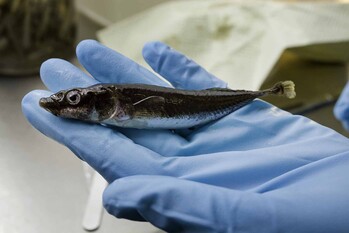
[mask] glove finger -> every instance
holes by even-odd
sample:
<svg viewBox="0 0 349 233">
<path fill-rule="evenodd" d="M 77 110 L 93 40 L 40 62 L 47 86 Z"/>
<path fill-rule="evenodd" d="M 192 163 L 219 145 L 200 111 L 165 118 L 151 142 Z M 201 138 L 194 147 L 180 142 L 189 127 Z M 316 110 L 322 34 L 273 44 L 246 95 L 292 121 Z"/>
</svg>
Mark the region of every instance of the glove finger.
<svg viewBox="0 0 349 233">
<path fill-rule="evenodd" d="M 28 120 L 34 127 L 47 136 L 66 146 L 80 158 L 88 163 L 103 176 L 106 180 L 110 182 L 120 177 L 136 174 L 160 174 L 164 172 L 162 167 L 163 157 L 153 151 L 134 143 L 134 142 L 122 134 L 115 130 L 95 124 L 90 124 L 78 121 L 65 119 L 57 117 L 49 113 L 40 107 L 38 103 L 40 98 L 51 94 L 46 91 L 33 91 L 25 96 L 22 102 L 22 109 L 24 114 Z"/>
<path fill-rule="evenodd" d="M 335 115 L 337 119 L 341 121 L 345 129 L 349 131 L 349 81 L 344 88 L 334 108 L 334 115 Z"/>
<path fill-rule="evenodd" d="M 157 227 L 169 232 L 240 232 L 243 228 L 245 232 L 272 232 L 273 225 L 268 202 L 262 195 L 231 190 L 198 183 L 181 179 L 161 176 L 133 176 L 123 178 L 115 181 L 107 187 L 103 195 L 103 202 L 105 207 L 108 212 L 118 218 L 125 218 L 135 220 L 140 220 L 145 219 Z"/>
<path fill-rule="evenodd" d="M 311 120 L 302 116 L 293 115 L 263 101 L 257 100 L 248 105 L 221 119 L 210 123 L 200 128 L 186 137 L 189 143 L 181 152 L 185 154 L 189 153 L 196 154 L 203 154 L 230 151 L 244 151 L 269 148 L 294 144 L 303 144 L 307 149 L 311 149 L 311 143 L 315 144 L 320 141 L 326 142 L 331 137 L 331 142 L 336 149 L 343 150 L 344 146 L 343 142 L 345 138 L 334 131 L 318 124 Z M 319 155 L 327 153 L 329 148 L 325 148 L 319 153 L 313 153 Z"/>
<path fill-rule="evenodd" d="M 96 41 L 92 40 L 86 40 L 79 43 L 76 53 L 78 58 L 80 62 L 91 75 L 96 79 L 103 83 L 137 83 L 150 84 L 162 86 L 171 86 L 159 78 L 151 72 L 130 59 L 115 51 L 102 45 Z"/>
<path fill-rule="evenodd" d="M 175 88 L 184 89 L 205 89 L 215 87 L 227 87 L 227 84 L 223 81 L 215 77 L 209 73 L 203 68 L 193 61 L 182 54 L 172 49 L 164 43 L 158 42 L 150 42 L 145 45 L 143 49 L 143 56 L 147 63 L 151 66 L 154 71 L 158 73 L 170 82 Z"/>
<path fill-rule="evenodd" d="M 348 151 L 338 154 L 332 155 L 296 170 L 286 173 L 255 189 L 244 192 L 220 188 L 175 178 L 154 176 L 141 176 L 127 177 L 110 184 L 104 194 L 104 204 L 108 211 L 118 217 L 123 217 L 127 218 L 138 215 L 170 232 L 186 231 L 191 232 L 286 232 L 292 227 L 291 232 L 345 232 L 349 227 L 347 218 L 349 206 L 348 201 L 348 188 L 347 169 L 349 162 Z M 216 230 L 200 228 L 200 224 L 221 227 Z M 304 220 L 299 222 L 300 217 Z M 184 223 L 180 222 L 184 218 Z"/>
<path fill-rule="evenodd" d="M 50 59 L 46 61 L 41 65 L 40 74 L 41 78 L 46 87 L 53 92 L 57 92 L 58 91 L 75 87 L 85 87 L 93 85 L 99 82 L 92 78 L 83 72 L 78 68 L 70 63 L 64 60 L 58 59 Z"/>
<path fill-rule="evenodd" d="M 178 156 L 187 156 L 191 154 L 185 154 L 180 152 L 182 148 L 185 148 L 188 144 L 187 140 L 181 136 L 169 130 L 144 130 L 124 128 L 118 128 L 118 132 L 119 131 L 126 136 L 131 139 L 136 143 L 156 152 L 165 157 Z"/>
</svg>

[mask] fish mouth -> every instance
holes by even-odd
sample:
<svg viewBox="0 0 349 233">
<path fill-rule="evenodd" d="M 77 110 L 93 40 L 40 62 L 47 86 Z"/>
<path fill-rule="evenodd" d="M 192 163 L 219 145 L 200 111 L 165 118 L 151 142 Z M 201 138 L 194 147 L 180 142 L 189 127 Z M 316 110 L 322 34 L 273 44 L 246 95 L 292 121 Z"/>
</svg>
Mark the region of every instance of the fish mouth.
<svg viewBox="0 0 349 233">
<path fill-rule="evenodd" d="M 58 103 L 51 98 L 49 97 L 44 97 L 39 100 L 39 105 L 46 110 L 55 115 L 58 115 L 59 109 L 58 111 L 59 105 L 59 103 Z"/>
</svg>

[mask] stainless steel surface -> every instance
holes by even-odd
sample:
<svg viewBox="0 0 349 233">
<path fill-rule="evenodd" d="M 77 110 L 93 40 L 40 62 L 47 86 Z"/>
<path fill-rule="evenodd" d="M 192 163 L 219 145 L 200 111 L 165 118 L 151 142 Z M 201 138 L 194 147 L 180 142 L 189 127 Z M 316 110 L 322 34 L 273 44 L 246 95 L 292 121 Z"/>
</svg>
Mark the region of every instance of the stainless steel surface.
<svg viewBox="0 0 349 233">
<path fill-rule="evenodd" d="M 88 190 L 84 179 L 81 162 L 77 159 L 65 148 L 42 135 L 33 129 L 25 119 L 21 112 L 21 99 L 29 91 L 35 89 L 42 89 L 43 87 L 38 77 L 24 78 L 14 78 L 0 77 L 0 161 L 0 232 L 8 233 L 15 232 L 83 232 L 80 225 Z"/>
</svg>

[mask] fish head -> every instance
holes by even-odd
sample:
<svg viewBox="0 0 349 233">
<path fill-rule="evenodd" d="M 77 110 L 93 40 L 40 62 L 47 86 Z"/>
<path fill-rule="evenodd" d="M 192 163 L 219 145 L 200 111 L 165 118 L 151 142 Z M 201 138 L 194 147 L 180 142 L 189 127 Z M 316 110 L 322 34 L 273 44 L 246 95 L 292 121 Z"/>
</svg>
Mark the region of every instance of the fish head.
<svg viewBox="0 0 349 233">
<path fill-rule="evenodd" d="M 88 121 L 99 122 L 109 118 L 114 114 L 118 107 L 119 102 L 117 98 L 113 89 L 102 85 L 97 85 L 87 88 L 75 88 L 67 90 L 60 91 L 48 97 L 40 98 L 39 105 L 46 110 L 56 116 L 67 118 L 83 120 Z"/>
</svg>

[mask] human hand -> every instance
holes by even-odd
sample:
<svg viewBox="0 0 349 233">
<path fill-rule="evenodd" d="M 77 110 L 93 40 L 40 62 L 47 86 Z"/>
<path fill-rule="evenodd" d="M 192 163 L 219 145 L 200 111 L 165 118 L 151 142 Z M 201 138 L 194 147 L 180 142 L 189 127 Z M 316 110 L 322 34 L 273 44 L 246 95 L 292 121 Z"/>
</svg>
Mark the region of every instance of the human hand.
<svg viewBox="0 0 349 233">
<path fill-rule="evenodd" d="M 349 228 L 347 217 L 349 213 L 349 168 L 349 140 L 343 136 L 304 117 L 292 115 L 262 101 L 258 100 L 219 120 L 212 122 L 193 131 L 174 133 L 168 130 L 145 130 L 110 128 L 95 124 L 59 118 L 52 115 L 39 107 L 38 102 L 41 97 L 51 95 L 46 91 L 33 91 L 23 98 L 23 112 L 33 126 L 46 135 L 65 145 L 105 177 L 110 184 L 104 194 L 104 203 L 107 210 L 116 217 L 148 221 L 167 232 L 347 232 Z M 123 56 L 93 41 L 84 41 L 77 47 L 77 54 L 80 62 L 95 79 L 89 77 L 81 71 L 65 61 L 54 59 L 44 63 L 41 70 L 41 76 L 44 83 L 52 92 L 77 86 L 84 87 L 100 82 L 107 83 L 145 83 L 159 85 L 169 85 L 150 72 Z M 148 43 L 143 50 L 144 58 L 154 70 L 169 81 L 175 88 L 192 89 L 203 89 L 213 87 L 225 87 L 226 84 L 208 73 L 192 61 L 161 43 Z"/>
</svg>

